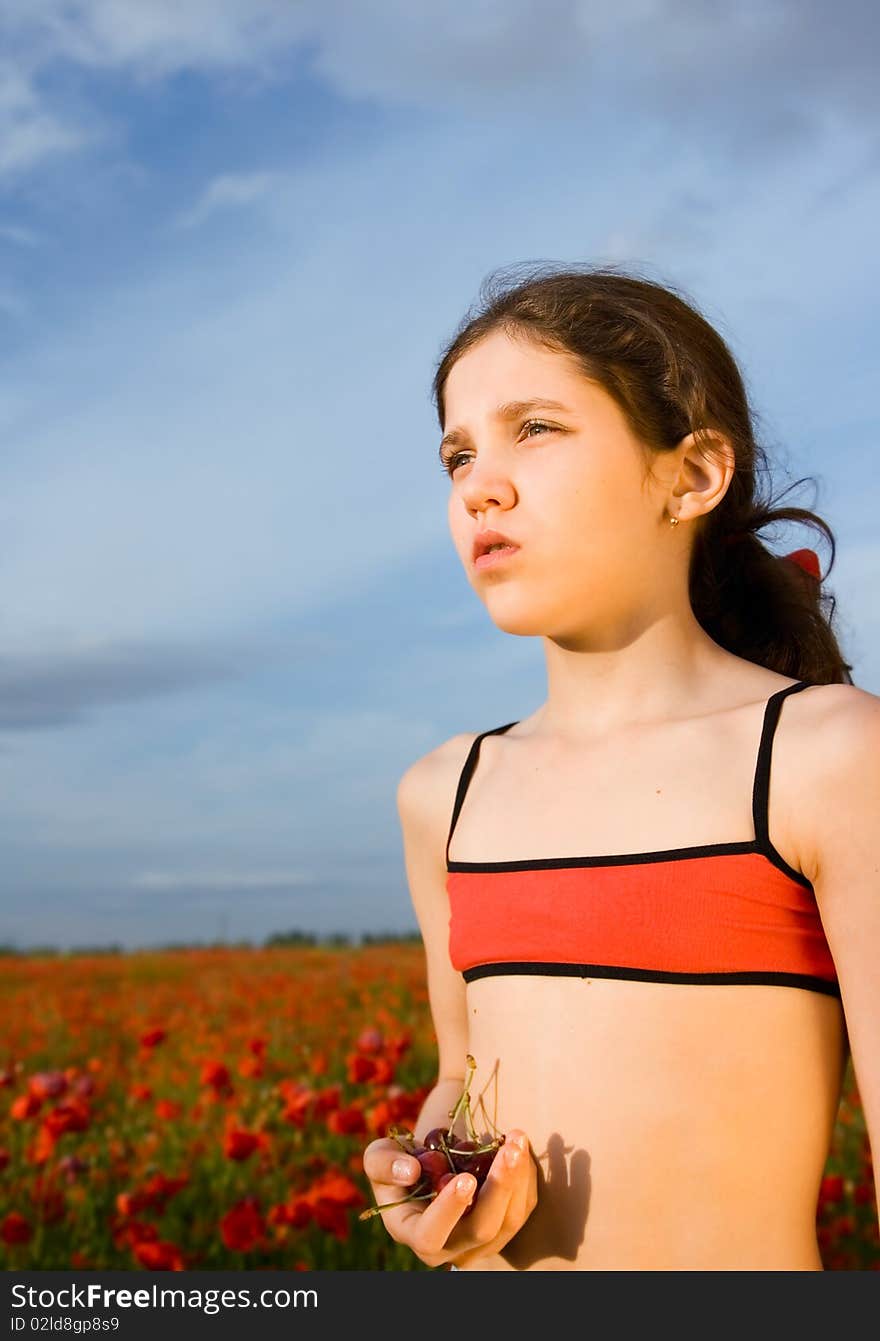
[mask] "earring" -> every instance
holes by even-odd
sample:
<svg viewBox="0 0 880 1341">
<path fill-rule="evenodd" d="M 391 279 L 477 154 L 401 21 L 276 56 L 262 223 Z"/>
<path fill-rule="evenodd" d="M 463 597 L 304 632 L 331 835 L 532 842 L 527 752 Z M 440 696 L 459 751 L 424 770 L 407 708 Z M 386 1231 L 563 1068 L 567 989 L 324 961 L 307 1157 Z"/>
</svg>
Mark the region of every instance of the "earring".
<svg viewBox="0 0 880 1341">
<path fill-rule="evenodd" d="M 674 516 L 670 516 L 669 521 L 672 526 L 679 524 L 679 518 Z"/>
</svg>

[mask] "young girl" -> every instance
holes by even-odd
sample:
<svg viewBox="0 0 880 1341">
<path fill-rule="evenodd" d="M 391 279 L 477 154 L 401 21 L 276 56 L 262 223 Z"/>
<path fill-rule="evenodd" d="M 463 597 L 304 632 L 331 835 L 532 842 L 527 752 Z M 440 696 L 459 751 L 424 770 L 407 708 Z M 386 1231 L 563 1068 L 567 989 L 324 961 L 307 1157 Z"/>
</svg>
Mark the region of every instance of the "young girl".
<svg viewBox="0 0 880 1341">
<path fill-rule="evenodd" d="M 475 1270 L 821 1270 L 815 1210 L 850 1048 L 872 1149 L 880 1142 L 880 698 L 854 686 L 835 637 L 813 550 L 776 555 L 758 533 L 773 522 L 802 520 L 833 536 L 817 514 L 760 499 L 755 472 L 764 467 L 740 373 L 720 334 L 673 290 L 617 270 L 576 267 L 490 288 L 443 355 L 434 380 L 453 540 L 469 581 L 501 631 L 542 639 L 547 665 L 547 701 L 525 718 L 453 737 L 411 765 L 397 789 L 407 876 L 425 947 L 430 1005 L 438 1046 L 438 1077 L 415 1126 L 416 1138 L 449 1123 L 472 1054 L 477 1068 L 469 1087 L 478 1131 L 507 1136 L 476 1199 L 453 1178 L 433 1200 L 404 1200 L 420 1169 L 391 1136 L 368 1144 L 363 1163 L 374 1193 L 388 1233 L 430 1266 Z"/>
</svg>

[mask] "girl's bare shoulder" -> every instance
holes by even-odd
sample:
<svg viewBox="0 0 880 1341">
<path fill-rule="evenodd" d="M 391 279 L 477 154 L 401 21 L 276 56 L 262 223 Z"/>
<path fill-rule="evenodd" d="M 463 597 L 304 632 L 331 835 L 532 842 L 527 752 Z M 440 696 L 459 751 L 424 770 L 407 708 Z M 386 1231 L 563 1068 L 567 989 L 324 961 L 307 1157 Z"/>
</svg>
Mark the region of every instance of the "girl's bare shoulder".
<svg viewBox="0 0 880 1341">
<path fill-rule="evenodd" d="M 450 737 L 416 759 L 403 773 L 397 786 L 397 802 L 400 815 L 432 831 L 443 832 L 443 841 L 450 821 L 459 778 L 477 732 L 461 732 Z"/>
<path fill-rule="evenodd" d="M 847 793 L 860 792 L 872 782 L 880 745 L 880 696 L 851 684 L 812 685 L 806 692 L 793 696 L 789 709 L 798 723 L 788 736 L 792 750 L 790 775 L 798 780 L 791 810 L 791 822 L 803 863 L 801 869 L 815 873 L 821 868 L 821 848 L 836 829 L 845 830 L 847 823 Z"/>
<path fill-rule="evenodd" d="M 801 723 L 810 738 L 808 752 L 820 768 L 827 764 L 833 764 L 841 751 L 847 751 L 862 730 L 876 730 L 876 723 L 880 722 L 880 696 L 853 684 L 811 685 L 806 692 L 796 696 L 802 701 L 795 710 L 801 713 Z"/>
</svg>

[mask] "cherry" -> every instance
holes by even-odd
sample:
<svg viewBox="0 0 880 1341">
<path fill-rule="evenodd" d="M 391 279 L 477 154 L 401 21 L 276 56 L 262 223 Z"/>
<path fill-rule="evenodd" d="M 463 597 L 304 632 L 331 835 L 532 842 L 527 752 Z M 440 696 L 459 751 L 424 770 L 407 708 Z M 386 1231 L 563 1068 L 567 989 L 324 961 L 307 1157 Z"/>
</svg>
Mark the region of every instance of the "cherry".
<svg viewBox="0 0 880 1341">
<path fill-rule="evenodd" d="M 427 1149 L 416 1156 L 424 1174 L 432 1180 L 452 1171 L 449 1158 L 444 1152 L 438 1149 Z"/>
<path fill-rule="evenodd" d="M 493 1144 L 492 1148 L 467 1157 L 460 1157 L 453 1155 L 457 1168 L 462 1171 L 471 1173 L 480 1185 L 485 1181 L 495 1157 L 497 1146 Z"/>
<path fill-rule="evenodd" d="M 485 1133 L 480 1137 L 474 1127 L 470 1107 L 469 1083 L 477 1066 L 473 1057 L 468 1053 L 466 1078 L 460 1098 L 449 1114 L 449 1128 L 436 1127 L 430 1130 L 421 1142 L 412 1133 L 396 1127 L 391 1127 L 389 1133 L 407 1153 L 418 1160 L 420 1167 L 419 1180 L 408 1194 L 399 1200 L 370 1208 L 360 1213 L 359 1219 L 366 1219 L 386 1209 L 411 1200 L 430 1200 L 437 1196 L 451 1179 L 463 1172 L 471 1174 L 477 1182 L 477 1193 L 487 1177 L 495 1155 L 506 1139 L 503 1133 L 494 1138 Z M 464 1117 L 468 1135 L 459 1137 L 454 1130 L 456 1121 L 461 1113 Z M 472 1212 L 477 1199 L 475 1195 L 461 1214 L 465 1216 Z"/>
</svg>

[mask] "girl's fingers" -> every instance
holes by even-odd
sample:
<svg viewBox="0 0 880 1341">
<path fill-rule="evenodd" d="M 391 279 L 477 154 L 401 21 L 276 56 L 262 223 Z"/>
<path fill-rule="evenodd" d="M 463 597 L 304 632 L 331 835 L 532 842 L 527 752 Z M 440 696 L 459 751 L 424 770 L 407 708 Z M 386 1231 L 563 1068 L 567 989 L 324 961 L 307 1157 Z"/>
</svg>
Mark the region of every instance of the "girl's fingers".
<svg viewBox="0 0 880 1341">
<path fill-rule="evenodd" d="M 421 1169 L 417 1159 L 406 1154 L 396 1142 L 377 1141 L 368 1146 L 364 1152 L 363 1159 L 364 1172 L 372 1184 L 390 1191 L 417 1182 L 421 1174 Z"/>
<path fill-rule="evenodd" d="M 535 1206 L 537 1199 L 537 1167 L 527 1147 L 521 1158 L 524 1163 L 522 1174 L 518 1179 L 509 1203 L 507 1211 L 497 1236 L 497 1242 L 493 1244 L 493 1250 L 498 1251 L 510 1241 L 527 1220 Z"/>
<path fill-rule="evenodd" d="M 412 1202 L 396 1208 L 393 1237 L 409 1245 L 416 1254 L 426 1260 L 431 1257 L 443 1259 L 446 1240 L 459 1223 L 476 1190 L 476 1180 L 470 1174 L 462 1174 L 447 1183 L 436 1197 L 426 1202 Z"/>
<path fill-rule="evenodd" d="M 473 1211 L 462 1225 L 462 1231 L 466 1231 L 469 1237 L 481 1245 L 489 1244 L 497 1237 L 505 1220 L 509 1216 L 511 1200 L 523 1181 L 524 1162 L 529 1156 L 520 1148 L 515 1139 L 516 1133 L 511 1133 L 496 1155 L 480 1191 Z M 510 1162 L 510 1155 L 515 1155 L 515 1162 Z"/>
</svg>

